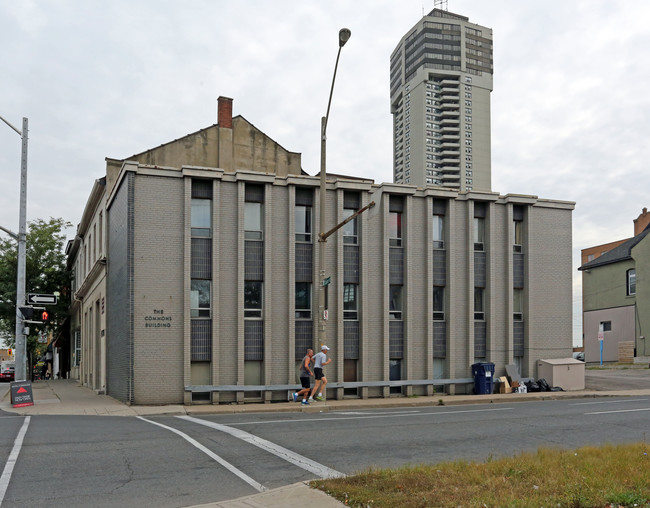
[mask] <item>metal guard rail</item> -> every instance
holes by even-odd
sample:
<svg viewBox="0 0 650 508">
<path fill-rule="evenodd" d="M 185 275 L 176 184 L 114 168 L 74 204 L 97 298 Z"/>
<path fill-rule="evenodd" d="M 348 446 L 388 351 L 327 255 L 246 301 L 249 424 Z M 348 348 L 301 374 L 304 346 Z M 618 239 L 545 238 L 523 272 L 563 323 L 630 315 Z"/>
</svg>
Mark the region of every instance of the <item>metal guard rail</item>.
<svg viewBox="0 0 650 508">
<path fill-rule="evenodd" d="M 446 379 L 408 380 L 384 381 L 354 382 L 327 382 L 327 389 L 336 388 L 386 387 L 417 386 L 435 386 L 455 384 L 467 384 L 474 383 L 474 378 Z M 264 391 L 283 391 L 301 389 L 300 384 L 296 383 L 289 384 L 263 385 L 190 385 L 185 387 L 185 392 L 241 392 Z"/>
</svg>

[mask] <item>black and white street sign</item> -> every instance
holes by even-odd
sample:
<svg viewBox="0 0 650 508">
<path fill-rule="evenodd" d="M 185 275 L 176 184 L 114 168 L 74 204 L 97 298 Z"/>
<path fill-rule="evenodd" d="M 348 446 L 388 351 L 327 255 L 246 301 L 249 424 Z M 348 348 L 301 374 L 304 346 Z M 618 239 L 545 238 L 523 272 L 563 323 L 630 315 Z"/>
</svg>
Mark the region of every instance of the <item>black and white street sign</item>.
<svg viewBox="0 0 650 508">
<path fill-rule="evenodd" d="M 57 296 L 53 294 L 35 294 L 29 293 L 27 299 L 27 304 L 47 304 L 56 305 L 58 300 Z"/>
</svg>

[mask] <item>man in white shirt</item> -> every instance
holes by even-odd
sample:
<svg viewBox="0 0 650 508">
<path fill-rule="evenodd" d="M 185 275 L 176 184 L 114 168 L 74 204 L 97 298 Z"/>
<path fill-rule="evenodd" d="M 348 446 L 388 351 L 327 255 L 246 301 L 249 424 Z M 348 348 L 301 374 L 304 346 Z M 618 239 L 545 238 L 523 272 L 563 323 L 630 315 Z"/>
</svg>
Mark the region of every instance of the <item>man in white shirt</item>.
<svg viewBox="0 0 650 508">
<path fill-rule="evenodd" d="M 323 371 L 323 367 L 331 362 L 331 358 L 327 358 L 327 352 L 331 349 L 325 345 L 323 345 L 320 352 L 314 355 L 314 372 L 315 384 L 308 401 L 314 401 L 314 395 L 318 389 L 318 394 L 315 399 L 323 402 L 325 399 L 322 395 L 322 393 L 325 388 L 327 381 Z"/>
</svg>

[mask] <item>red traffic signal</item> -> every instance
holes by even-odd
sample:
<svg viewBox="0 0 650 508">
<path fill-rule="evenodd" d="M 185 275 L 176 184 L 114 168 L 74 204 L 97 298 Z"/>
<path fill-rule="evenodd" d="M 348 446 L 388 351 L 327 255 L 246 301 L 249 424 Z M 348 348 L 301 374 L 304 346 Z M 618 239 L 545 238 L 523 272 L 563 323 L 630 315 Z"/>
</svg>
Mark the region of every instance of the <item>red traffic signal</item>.
<svg viewBox="0 0 650 508">
<path fill-rule="evenodd" d="M 8 355 L 11 356 L 12 356 L 12 349 L 10 349 L 12 348 L 8 349 Z"/>
<path fill-rule="evenodd" d="M 43 311 L 41 317 L 43 322 L 46 322 L 48 319 L 49 315 L 47 311 Z"/>
</svg>

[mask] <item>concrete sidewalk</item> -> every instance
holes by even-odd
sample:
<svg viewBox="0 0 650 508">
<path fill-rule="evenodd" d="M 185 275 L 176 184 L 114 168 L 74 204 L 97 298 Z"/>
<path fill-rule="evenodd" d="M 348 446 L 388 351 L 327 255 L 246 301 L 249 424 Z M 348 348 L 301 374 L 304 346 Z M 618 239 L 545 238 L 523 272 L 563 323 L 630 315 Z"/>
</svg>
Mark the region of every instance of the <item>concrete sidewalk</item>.
<svg viewBox="0 0 650 508">
<path fill-rule="evenodd" d="M 650 395 L 650 388 L 635 390 L 589 390 L 558 392 L 541 392 L 520 394 L 458 395 L 437 394 L 433 396 L 400 397 L 360 399 L 328 400 L 324 402 L 315 402 L 306 407 L 294 402 L 234 404 L 216 405 L 212 404 L 180 405 L 127 405 L 107 395 L 99 395 L 90 389 L 82 386 L 75 380 L 50 380 L 32 382 L 34 406 L 12 408 L 7 385 L 7 392 L 0 402 L 0 409 L 12 413 L 22 415 L 75 415 L 120 416 L 185 415 L 247 413 L 272 412 L 296 412 L 315 413 L 339 410 L 469 404 L 482 403 L 509 403 L 536 400 L 554 400 L 568 398 L 646 396 Z"/>
<path fill-rule="evenodd" d="M 306 408 L 297 403 L 287 402 L 268 404 L 197 405 L 187 406 L 180 405 L 148 406 L 126 405 L 106 395 L 99 395 L 74 380 L 51 380 L 32 382 L 34 405 L 14 409 L 10 402 L 10 393 L 6 384 L 7 391 L 0 403 L 0 410 L 19 415 L 74 415 L 119 416 L 184 415 L 197 415 L 272 412 L 325 412 L 339 410 L 469 404 L 484 403 L 509 403 L 539 400 L 554 400 L 570 398 L 650 396 L 650 389 L 597 391 L 547 392 L 519 394 L 465 395 L 450 395 L 440 394 L 430 397 L 400 397 L 381 399 L 352 399 L 315 402 Z M 309 487 L 307 483 L 301 482 L 261 493 L 223 502 L 201 505 L 202 508 L 275 508 L 308 505 L 313 508 L 333 508 L 345 505 L 320 491 Z"/>
</svg>

